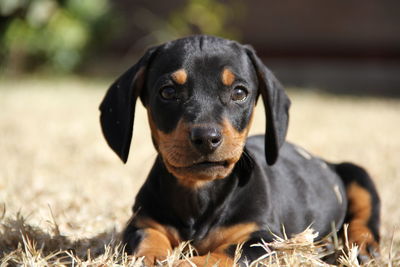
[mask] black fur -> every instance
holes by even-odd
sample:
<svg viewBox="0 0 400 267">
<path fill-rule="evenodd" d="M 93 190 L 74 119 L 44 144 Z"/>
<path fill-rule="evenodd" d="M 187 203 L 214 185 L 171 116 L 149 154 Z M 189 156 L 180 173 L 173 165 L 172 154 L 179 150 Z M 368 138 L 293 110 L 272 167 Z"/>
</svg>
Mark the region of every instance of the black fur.
<svg viewBox="0 0 400 267">
<path fill-rule="evenodd" d="M 176 229 L 183 240 L 191 240 L 195 246 L 213 229 L 251 222 L 258 226 L 258 230 L 251 234 L 245 244 L 242 260 L 254 260 L 266 251 L 249 246 L 262 240 L 271 241 L 274 234 L 284 236 L 283 228 L 288 236 L 301 232 L 310 226 L 319 232 L 319 239 L 330 233 L 332 221 L 341 229 L 347 213 L 346 183 L 354 180 L 371 193 L 373 210 L 369 226 L 379 239 L 379 199 L 372 181 L 364 171 L 354 165 L 346 164 L 335 165 L 310 155 L 298 147 L 285 141 L 288 124 L 290 102 L 282 86 L 249 46 L 244 46 L 236 42 L 209 36 L 194 36 L 173 41 L 149 50 L 141 60 L 118 79 L 110 88 L 101 105 L 101 122 L 104 135 L 110 146 L 125 163 L 127 159 L 132 134 L 135 102 L 139 95 L 151 115 L 157 128 L 166 134 L 172 132 L 180 119 L 190 123 L 220 125 L 224 119 L 228 120 L 237 131 L 241 132 L 248 128 L 254 106 L 260 94 L 266 108 L 266 136 L 249 137 L 240 159 L 231 173 L 223 179 L 214 180 L 197 189 L 185 187 L 167 170 L 162 158 L 158 156 L 148 177 L 138 194 L 133 208 L 135 215 L 150 218 L 161 224 Z M 229 67 L 236 77 L 235 86 L 247 87 L 248 97 L 244 102 L 230 103 L 231 88 L 220 83 L 220 75 L 222 67 Z M 133 253 L 144 237 L 143 231 L 130 223 L 125 230 L 124 239 L 128 252 Z M 171 73 L 182 68 L 188 71 L 188 80 L 184 85 L 176 84 L 168 77 Z M 159 90 L 166 86 L 173 86 L 178 91 L 176 101 L 165 101 L 160 96 Z M 226 253 L 231 253 L 234 245 Z"/>
</svg>

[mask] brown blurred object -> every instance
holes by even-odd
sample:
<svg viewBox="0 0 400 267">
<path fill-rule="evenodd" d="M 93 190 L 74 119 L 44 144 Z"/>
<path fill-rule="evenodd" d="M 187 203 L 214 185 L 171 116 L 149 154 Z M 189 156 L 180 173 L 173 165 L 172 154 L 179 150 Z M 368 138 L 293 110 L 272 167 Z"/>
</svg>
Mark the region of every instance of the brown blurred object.
<svg viewBox="0 0 400 267">
<path fill-rule="evenodd" d="M 309 87 L 341 93 L 350 93 L 392 96 L 400 96 L 400 2 L 393 0 L 371 1 L 350 0 L 330 1 L 307 0 L 299 1 L 248 0 L 241 2 L 245 8 L 245 18 L 232 23 L 238 29 L 242 36 L 241 41 L 252 45 L 285 85 L 300 87 Z M 139 53 L 143 46 L 144 37 L 148 34 L 132 14 L 140 10 L 148 10 L 157 18 L 166 19 L 169 13 L 186 2 L 182 0 L 160 1 L 137 0 L 133 1 L 124 0 L 114 3 L 126 19 L 125 29 L 129 29 L 129 34 L 125 32 L 114 43 L 117 53 Z M 143 42 L 138 46 L 138 40 Z M 220 2 L 231 3 L 226 0 Z"/>
</svg>

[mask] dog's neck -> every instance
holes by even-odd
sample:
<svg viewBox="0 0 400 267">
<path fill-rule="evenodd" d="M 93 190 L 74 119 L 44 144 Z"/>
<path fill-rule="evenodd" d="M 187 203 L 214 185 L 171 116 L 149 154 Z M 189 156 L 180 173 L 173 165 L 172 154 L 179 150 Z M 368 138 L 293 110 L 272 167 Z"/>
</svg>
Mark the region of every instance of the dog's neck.
<svg viewBox="0 0 400 267">
<path fill-rule="evenodd" d="M 183 212 L 193 217 L 199 217 L 207 212 L 207 208 L 211 205 L 214 207 L 224 202 L 228 197 L 225 192 L 231 192 L 233 188 L 238 185 L 238 178 L 230 175 L 222 179 L 219 179 L 206 182 L 200 187 L 189 187 L 181 184 L 181 182 L 175 177 L 169 173 L 163 178 L 166 186 L 169 187 L 169 192 L 167 192 L 174 201 L 178 201 L 172 206 L 179 207 L 179 212 Z M 167 171 L 164 165 L 163 167 L 167 173 Z"/>
<path fill-rule="evenodd" d="M 235 191 L 235 187 L 239 187 L 239 180 L 237 175 L 230 175 L 222 179 L 207 182 L 202 187 L 194 188 L 186 187 L 179 183 L 178 179 L 168 172 L 161 158 L 158 156 L 153 169 L 163 173 L 150 173 L 147 182 L 154 191 L 154 205 L 156 205 L 158 210 L 164 211 L 163 218 L 173 225 L 180 226 L 177 228 L 182 229 L 181 236 L 188 240 L 202 238 L 208 231 L 210 227 L 217 224 L 229 205 L 231 197 Z"/>
<path fill-rule="evenodd" d="M 239 188 L 247 183 L 251 168 L 250 164 L 251 160 L 244 151 L 241 159 L 237 162 L 234 170 L 231 174 L 224 178 L 207 182 L 202 187 L 192 188 L 182 185 L 176 177 L 169 173 L 160 156 L 158 156 L 146 182 L 136 198 L 134 210 L 137 211 L 143 208 L 142 212 L 147 213 L 156 210 L 156 214 L 146 214 L 168 225 L 176 226 L 181 232 L 181 236 L 187 240 L 193 240 L 200 239 L 214 226 L 219 224 L 221 218 L 224 218 L 224 213 L 229 212 L 229 207 L 232 197 Z"/>
</svg>

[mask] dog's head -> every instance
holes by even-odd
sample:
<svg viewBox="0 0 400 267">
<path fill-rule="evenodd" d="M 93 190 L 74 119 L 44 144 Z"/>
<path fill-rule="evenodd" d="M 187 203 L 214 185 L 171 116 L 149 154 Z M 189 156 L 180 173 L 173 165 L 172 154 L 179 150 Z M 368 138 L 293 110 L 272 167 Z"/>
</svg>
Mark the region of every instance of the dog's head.
<svg viewBox="0 0 400 267">
<path fill-rule="evenodd" d="M 266 118 L 265 153 L 268 164 L 273 165 L 278 157 L 279 148 L 283 143 L 287 132 L 289 100 L 280 84 L 270 71 L 266 68 L 250 47 L 241 45 L 236 42 L 209 36 L 193 36 L 174 41 L 149 49 L 139 61 L 114 82 L 108 91 L 101 105 L 101 123 L 104 135 L 109 145 L 125 163 L 128 157 L 133 128 L 135 104 L 139 96 L 147 111 L 154 144 L 169 172 L 182 181 L 206 181 L 226 177 L 233 169 L 236 163 L 241 157 L 246 138 L 251 124 L 255 104 L 259 95 L 261 95 L 265 106 Z"/>
</svg>

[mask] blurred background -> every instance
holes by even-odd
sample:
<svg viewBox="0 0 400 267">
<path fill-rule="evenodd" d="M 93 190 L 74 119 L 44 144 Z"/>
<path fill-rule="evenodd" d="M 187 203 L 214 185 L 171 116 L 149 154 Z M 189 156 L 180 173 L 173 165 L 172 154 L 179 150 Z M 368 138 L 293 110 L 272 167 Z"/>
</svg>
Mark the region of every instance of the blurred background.
<svg viewBox="0 0 400 267">
<path fill-rule="evenodd" d="M 400 13 L 400 2 L 395 0 L 368 1 L 350 0 L 330 1 L 306 0 L 302 1 L 242 0 L 156 0 L 152 1 L 140 0 L 0 0 L 0 72 L 3 77 L 15 76 L 36 73 L 56 75 L 72 73 L 92 77 L 114 77 L 135 62 L 136 58 L 149 46 L 187 35 L 199 33 L 218 35 L 251 44 L 284 84 L 291 87 L 316 88 L 337 93 L 383 96 L 400 96 Z"/>
<path fill-rule="evenodd" d="M 382 198 L 382 256 L 386 263 L 376 266 L 400 266 L 399 200 L 400 168 L 400 0 L 340 0 L 332 1 L 310 0 L 292 1 L 282 0 L 61 0 L 0 0 L 0 266 L 2 253 L 10 253 L 11 266 L 44 265 L 31 263 L 36 254 L 28 254 L 22 232 L 46 255 L 73 247 L 80 258 L 87 259 L 89 253 L 100 256 L 104 251 L 104 244 L 111 242 L 129 219 L 135 194 L 145 179 L 156 156 L 146 119 L 147 113 L 141 104 L 136 107 L 134 131 L 129 161 L 125 166 L 108 147 L 101 133 L 98 106 L 110 84 L 139 58 L 147 48 L 169 40 L 197 33 L 211 34 L 233 39 L 252 45 L 266 64 L 286 87 L 292 102 L 288 140 L 300 145 L 312 153 L 333 162 L 350 161 L 366 167 L 374 179 Z M 251 133 L 262 133 L 266 130 L 263 106 L 258 104 Z M 63 258 L 65 254 L 59 253 L 57 257 Z"/>
</svg>

